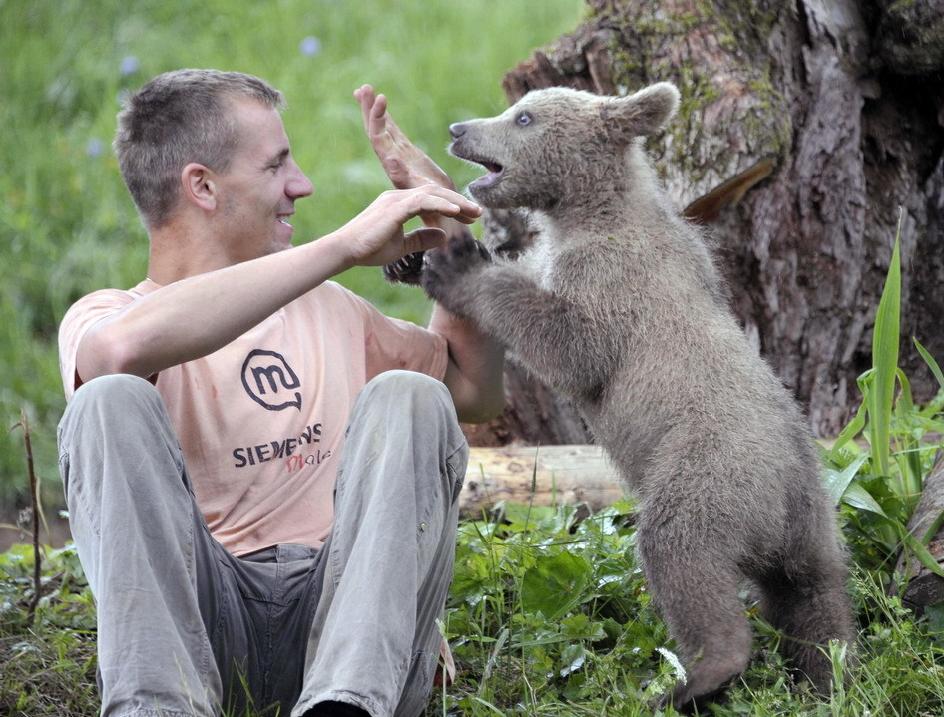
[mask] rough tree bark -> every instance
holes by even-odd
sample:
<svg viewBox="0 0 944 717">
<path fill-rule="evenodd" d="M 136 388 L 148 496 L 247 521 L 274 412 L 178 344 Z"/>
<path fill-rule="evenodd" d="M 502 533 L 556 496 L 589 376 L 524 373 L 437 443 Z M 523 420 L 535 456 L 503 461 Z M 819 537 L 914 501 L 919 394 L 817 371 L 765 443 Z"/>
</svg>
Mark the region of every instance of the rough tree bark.
<svg viewBox="0 0 944 717">
<path fill-rule="evenodd" d="M 650 145 L 671 194 L 682 207 L 765 158 L 774 160 L 774 173 L 734 206 L 721 211 L 711 225 L 720 263 L 731 286 L 733 306 L 749 337 L 806 409 L 815 432 L 834 436 L 859 401 L 855 378 L 870 365 L 871 328 L 895 234 L 899 205 L 905 209 L 902 231 L 902 362 L 919 400 L 931 397 L 935 383 L 909 341 L 915 335 L 938 359 L 944 359 L 944 77 L 944 4 L 937 0 L 894 2 L 887 0 L 713 0 L 588 0 L 592 14 L 585 24 L 510 72 L 503 83 L 510 102 L 532 88 L 565 85 L 607 94 L 623 93 L 660 80 L 674 80 L 683 94 L 682 108 L 668 133 Z M 509 408 L 496 422 L 468 433 L 474 445 L 582 443 L 592 440 L 569 405 L 512 366 L 507 375 Z M 486 242 L 512 251 L 528 243 L 528 231 L 517 217 L 494 213 L 488 220 Z"/>
<path fill-rule="evenodd" d="M 908 524 L 908 532 L 922 540 L 927 534 L 933 534 L 928 546 L 929 551 L 938 561 L 939 565 L 944 566 L 944 528 L 940 528 L 942 512 L 944 508 L 944 456 L 937 463 L 926 478 L 921 498 Z M 900 557 L 896 569 L 905 577 L 906 585 L 902 593 L 903 602 L 918 611 L 929 605 L 944 602 L 944 579 L 930 571 L 919 562 L 916 557 L 908 553 L 903 553 Z"/>
</svg>

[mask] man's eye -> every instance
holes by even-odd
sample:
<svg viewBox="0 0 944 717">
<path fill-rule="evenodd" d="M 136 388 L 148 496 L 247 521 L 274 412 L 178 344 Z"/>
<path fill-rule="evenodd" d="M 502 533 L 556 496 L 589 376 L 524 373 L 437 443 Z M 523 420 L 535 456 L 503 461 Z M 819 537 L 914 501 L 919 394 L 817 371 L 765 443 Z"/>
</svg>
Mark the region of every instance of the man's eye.
<svg viewBox="0 0 944 717">
<path fill-rule="evenodd" d="M 518 114 L 515 121 L 517 125 L 522 127 L 530 125 L 532 123 L 533 119 L 532 115 L 528 112 L 525 111 Z"/>
</svg>

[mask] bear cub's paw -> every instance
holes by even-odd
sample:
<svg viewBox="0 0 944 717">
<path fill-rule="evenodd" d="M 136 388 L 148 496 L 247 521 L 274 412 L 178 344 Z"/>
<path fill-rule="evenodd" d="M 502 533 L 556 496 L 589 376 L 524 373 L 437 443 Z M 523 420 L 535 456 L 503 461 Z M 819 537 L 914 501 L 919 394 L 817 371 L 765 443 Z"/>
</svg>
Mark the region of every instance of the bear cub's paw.
<svg viewBox="0 0 944 717">
<path fill-rule="evenodd" d="M 421 277 L 421 284 L 429 296 L 453 313 L 462 314 L 466 299 L 463 295 L 464 280 L 491 262 L 491 257 L 487 249 L 469 234 L 463 236 L 452 238 L 445 247 L 428 251 L 426 255 L 424 268 Z"/>
</svg>

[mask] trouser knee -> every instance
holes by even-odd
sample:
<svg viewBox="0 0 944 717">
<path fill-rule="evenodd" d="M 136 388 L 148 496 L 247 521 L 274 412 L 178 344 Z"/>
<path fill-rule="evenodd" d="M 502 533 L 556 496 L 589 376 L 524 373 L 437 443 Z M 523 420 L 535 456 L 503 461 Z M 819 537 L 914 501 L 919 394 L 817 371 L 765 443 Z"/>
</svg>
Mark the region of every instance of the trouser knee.
<svg viewBox="0 0 944 717">
<path fill-rule="evenodd" d="M 368 404 L 375 409 L 372 413 L 382 420 L 408 419 L 412 421 L 419 419 L 441 420 L 450 423 L 457 423 L 455 411 L 449 391 L 443 383 L 424 374 L 402 370 L 393 370 L 376 375 L 363 389 L 358 400 L 358 404 Z"/>
<path fill-rule="evenodd" d="M 432 459 L 439 468 L 438 475 L 453 477 L 450 493 L 458 490 L 463 479 L 468 453 L 468 446 L 459 424 L 450 393 L 443 383 L 423 374 L 409 371 L 395 370 L 380 374 L 369 382 L 360 393 L 351 416 L 346 451 L 348 460 L 363 460 L 370 453 L 377 452 L 400 455 L 404 465 L 411 469 L 396 472 L 398 477 L 413 476 L 415 481 L 438 480 L 437 471 L 418 471 L 412 470 Z"/>
<path fill-rule="evenodd" d="M 164 410 L 160 397 L 155 388 L 149 381 L 136 376 L 125 374 L 114 374 L 95 378 L 81 386 L 75 393 L 68 405 L 59 426 L 59 444 L 72 437 L 75 430 L 92 426 L 106 426 L 117 421 L 127 424 L 139 422 L 135 417 L 155 417 Z"/>
<path fill-rule="evenodd" d="M 179 481 L 184 466 L 180 446 L 160 396 L 151 383 L 139 377 L 123 374 L 96 377 L 78 389 L 69 404 L 59 425 L 58 434 L 60 470 L 68 496 L 70 474 L 75 478 L 76 470 L 90 478 L 97 474 L 104 481 L 108 476 L 124 478 L 133 473 L 139 483 L 151 477 Z M 167 456 L 168 476 L 146 472 L 121 470 L 140 463 L 142 456 Z"/>
</svg>

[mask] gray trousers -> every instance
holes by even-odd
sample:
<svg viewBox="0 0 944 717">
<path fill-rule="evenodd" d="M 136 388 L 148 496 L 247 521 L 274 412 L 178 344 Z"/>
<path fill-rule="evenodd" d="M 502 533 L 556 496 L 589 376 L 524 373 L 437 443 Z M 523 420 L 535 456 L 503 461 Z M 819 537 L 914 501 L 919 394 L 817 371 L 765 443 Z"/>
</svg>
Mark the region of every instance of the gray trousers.
<svg viewBox="0 0 944 717">
<path fill-rule="evenodd" d="M 301 545 L 279 545 L 242 558 L 233 557 L 211 536 L 191 490 L 181 450 L 160 397 L 149 381 L 126 375 L 104 376 L 79 388 L 59 426 L 60 463 L 75 544 L 97 604 L 102 716 L 240 714 L 250 699 L 256 712 L 279 703 L 280 714 L 300 717 L 321 701 L 352 703 L 374 716 L 420 714 L 428 698 L 441 641 L 435 622 L 442 611 L 452 572 L 459 494 L 469 452 L 447 389 L 440 383 L 418 373 L 395 371 L 379 375 L 362 390 L 353 410 L 337 479 L 333 533 L 320 551 Z"/>
</svg>

